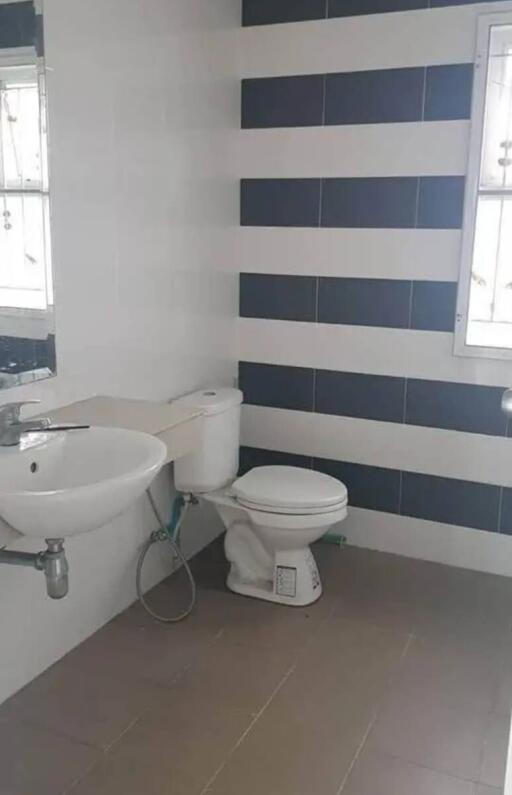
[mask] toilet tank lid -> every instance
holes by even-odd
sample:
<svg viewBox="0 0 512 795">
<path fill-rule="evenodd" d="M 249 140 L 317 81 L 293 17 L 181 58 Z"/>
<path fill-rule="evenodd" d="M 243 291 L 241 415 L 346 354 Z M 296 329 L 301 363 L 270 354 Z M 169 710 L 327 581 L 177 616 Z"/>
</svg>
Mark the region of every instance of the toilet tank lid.
<svg viewBox="0 0 512 795">
<path fill-rule="evenodd" d="M 221 413 L 241 404 L 243 400 L 243 395 L 241 391 L 234 388 L 207 388 L 186 395 L 173 401 L 174 403 L 194 409 L 199 411 L 203 414 L 209 416 Z"/>
<path fill-rule="evenodd" d="M 336 506 L 347 501 L 347 490 L 345 485 L 340 481 L 326 474 L 307 469 L 287 466 L 264 466 L 254 468 L 235 481 L 231 488 L 235 495 L 242 503 L 245 501 L 270 507 L 298 509 L 326 508 L 330 506 Z"/>
</svg>

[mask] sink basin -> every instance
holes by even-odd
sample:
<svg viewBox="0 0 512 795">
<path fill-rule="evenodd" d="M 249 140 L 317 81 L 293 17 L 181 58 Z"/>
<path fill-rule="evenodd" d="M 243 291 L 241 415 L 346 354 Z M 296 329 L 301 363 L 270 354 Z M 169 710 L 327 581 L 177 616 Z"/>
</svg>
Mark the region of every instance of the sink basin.
<svg viewBox="0 0 512 795">
<path fill-rule="evenodd" d="M 164 464 L 167 453 L 165 445 L 155 437 L 139 432 L 115 428 L 92 427 L 86 430 L 24 435 L 19 448 L 0 448 L 0 517 L 23 535 L 41 538 L 65 538 L 95 529 L 105 524 L 121 513 L 147 489 Z"/>
</svg>

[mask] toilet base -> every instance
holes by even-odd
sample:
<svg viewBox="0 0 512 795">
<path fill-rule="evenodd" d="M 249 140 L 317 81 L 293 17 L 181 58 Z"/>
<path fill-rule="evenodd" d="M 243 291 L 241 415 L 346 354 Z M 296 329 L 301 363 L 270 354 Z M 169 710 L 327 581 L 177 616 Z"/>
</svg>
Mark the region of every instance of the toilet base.
<svg viewBox="0 0 512 795">
<path fill-rule="evenodd" d="M 307 547 L 302 549 L 276 552 L 273 569 L 273 579 L 243 579 L 239 576 L 237 567 L 232 565 L 227 578 L 227 586 L 231 591 L 247 596 L 290 606 L 305 606 L 313 603 L 319 599 L 322 594 L 322 586 L 316 562 L 310 549 Z"/>
</svg>

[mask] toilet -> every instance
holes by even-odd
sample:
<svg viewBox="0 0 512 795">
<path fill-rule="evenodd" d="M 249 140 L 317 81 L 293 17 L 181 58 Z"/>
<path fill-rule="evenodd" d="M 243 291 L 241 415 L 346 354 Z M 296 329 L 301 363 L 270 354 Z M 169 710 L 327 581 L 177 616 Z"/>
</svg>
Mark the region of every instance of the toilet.
<svg viewBox="0 0 512 795">
<path fill-rule="evenodd" d="M 175 485 L 180 492 L 192 493 L 214 504 L 226 528 L 225 553 L 230 566 L 226 585 L 232 592 L 283 604 L 301 606 L 311 604 L 321 596 L 322 586 L 318 570 L 310 545 L 347 517 L 348 494 L 344 484 L 332 477 L 309 469 L 290 466 L 258 466 L 238 478 L 241 405 L 244 397 L 238 389 L 204 389 L 174 401 L 203 414 L 203 430 L 201 444 L 194 452 L 177 460 L 175 464 Z"/>
</svg>

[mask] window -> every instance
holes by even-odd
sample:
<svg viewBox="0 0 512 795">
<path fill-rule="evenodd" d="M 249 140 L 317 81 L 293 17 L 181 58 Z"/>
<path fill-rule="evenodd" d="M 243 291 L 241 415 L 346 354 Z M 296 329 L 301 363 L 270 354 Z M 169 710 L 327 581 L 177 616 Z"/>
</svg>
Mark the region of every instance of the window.
<svg viewBox="0 0 512 795">
<path fill-rule="evenodd" d="M 43 101 L 42 78 L 35 63 L 14 63 L 0 59 L 0 307 L 45 310 L 52 304 L 52 290 L 49 233 L 49 205 L 46 154 L 46 134 Z"/>
<path fill-rule="evenodd" d="M 512 13 L 481 16 L 479 22 L 469 162 L 466 191 L 462 254 L 462 265 L 458 304 L 455 351 L 460 354 L 512 358 Z"/>
</svg>

